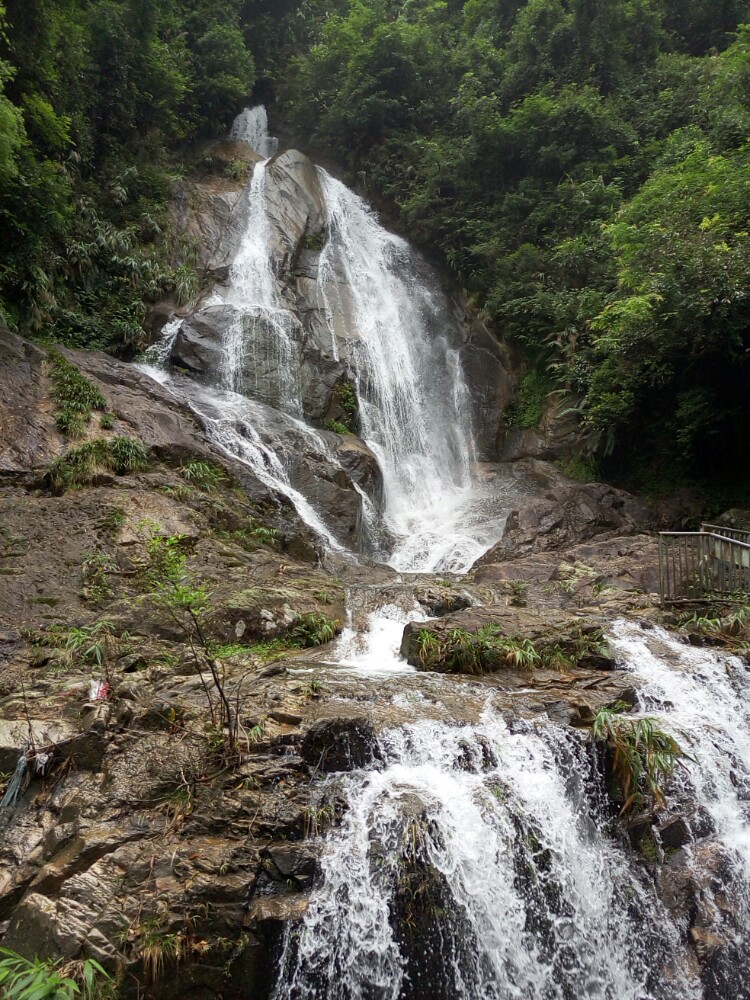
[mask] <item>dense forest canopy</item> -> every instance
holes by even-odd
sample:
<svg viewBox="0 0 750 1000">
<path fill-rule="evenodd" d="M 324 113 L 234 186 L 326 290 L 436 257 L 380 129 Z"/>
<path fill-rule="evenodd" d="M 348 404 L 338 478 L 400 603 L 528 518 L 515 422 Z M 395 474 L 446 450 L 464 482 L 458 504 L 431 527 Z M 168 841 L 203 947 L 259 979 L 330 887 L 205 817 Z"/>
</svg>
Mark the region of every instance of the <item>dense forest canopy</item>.
<svg viewBox="0 0 750 1000">
<path fill-rule="evenodd" d="M 365 171 L 370 191 L 396 208 L 403 228 L 423 248 L 442 257 L 468 295 L 470 308 L 523 348 L 529 369 L 524 392 L 562 392 L 598 436 L 600 471 L 639 486 L 744 479 L 750 444 L 749 361 L 750 38 L 750 0 L 333 0 L 246 0 L 12 0 L 5 7 L 0 45 L 0 224 L 4 249 L 0 266 L 0 308 L 18 329 L 75 344 L 131 352 L 143 344 L 144 303 L 169 293 L 185 298 L 195 287 L 189 247 L 175 247 L 163 217 L 170 184 L 188 142 L 221 131 L 254 92 L 271 96 L 300 143 L 330 150 L 352 173 Z"/>
</svg>

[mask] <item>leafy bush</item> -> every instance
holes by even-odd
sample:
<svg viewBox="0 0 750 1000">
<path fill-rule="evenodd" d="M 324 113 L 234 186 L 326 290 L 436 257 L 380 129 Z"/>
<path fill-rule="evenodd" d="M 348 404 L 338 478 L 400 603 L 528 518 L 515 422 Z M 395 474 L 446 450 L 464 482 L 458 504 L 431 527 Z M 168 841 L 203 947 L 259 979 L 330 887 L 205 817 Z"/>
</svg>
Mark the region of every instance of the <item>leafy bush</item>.
<svg viewBox="0 0 750 1000">
<path fill-rule="evenodd" d="M 106 410 L 107 403 L 100 391 L 87 379 L 82 375 L 78 368 L 57 351 L 51 350 L 48 355 L 51 365 L 50 377 L 53 385 L 52 398 L 56 405 L 55 422 L 59 431 L 69 437 L 81 437 L 89 421 L 92 410 Z"/>
<path fill-rule="evenodd" d="M 352 433 L 351 429 L 345 424 L 339 421 L 333 420 L 328 420 L 324 422 L 324 428 L 332 432 L 343 435 L 351 435 Z"/>
<path fill-rule="evenodd" d="M 547 397 L 553 387 L 549 379 L 542 374 L 535 370 L 531 370 L 522 379 L 518 389 L 517 412 L 518 425 L 526 430 L 537 427 L 542 417 Z"/>
<path fill-rule="evenodd" d="M 83 1000 L 96 1000 L 104 995 L 102 986 L 109 996 L 113 996 L 106 984 L 112 981 L 100 964 L 91 958 L 81 963 L 70 963 L 64 968 L 61 961 L 55 962 L 37 959 L 33 962 L 5 948 L 0 949 L 0 992 L 8 1000 L 72 1000 L 83 997 Z M 77 978 L 67 973 L 71 966 L 76 966 L 75 971 L 79 973 Z"/>
<path fill-rule="evenodd" d="M 180 473 L 187 482 L 206 492 L 212 492 L 219 486 L 227 482 L 228 478 L 224 470 L 219 467 L 203 461 L 192 461 L 180 469 Z"/>
<path fill-rule="evenodd" d="M 105 472 L 113 472 L 118 475 L 124 475 L 147 468 L 149 461 L 148 453 L 141 443 L 127 436 L 119 436 L 106 439 L 96 439 L 70 449 L 63 455 L 52 463 L 49 474 L 52 489 L 61 492 L 90 485 L 98 476 Z"/>
<path fill-rule="evenodd" d="M 675 739 L 665 732 L 654 718 L 625 718 L 620 713 L 627 705 L 619 704 L 613 708 L 601 708 L 596 716 L 592 728 L 592 738 L 605 744 L 611 756 L 611 773 L 614 792 L 622 799 L 621 816 L 648 808 L 653 811 L 666 805 L 666 783 L 682 760 L 691 759 Z"/>
<path fill-rule="evenodd" d="M 439 635 L 427 629 L 421 630 L 417 638 L 419 660 L 425 668 L 448 672 L 479 674 L 495 671 L 503 667 L 530 669 L 541 666 L 543 658 L 530 639 L 516 639 L 503 635 L 497 626 L 487 626 L 473 634 L 457 627 Z"/>
<path fill-rule="evenodd" d="M 309 613 L 300 616 L 289 634 L 290 639 L 297 645 L 304 647 L 313 647 L 325 644 L 333 640 L 341 630 L 341 623 L 337 620 L 332 619 L 323 614 Z"/>
</svg>

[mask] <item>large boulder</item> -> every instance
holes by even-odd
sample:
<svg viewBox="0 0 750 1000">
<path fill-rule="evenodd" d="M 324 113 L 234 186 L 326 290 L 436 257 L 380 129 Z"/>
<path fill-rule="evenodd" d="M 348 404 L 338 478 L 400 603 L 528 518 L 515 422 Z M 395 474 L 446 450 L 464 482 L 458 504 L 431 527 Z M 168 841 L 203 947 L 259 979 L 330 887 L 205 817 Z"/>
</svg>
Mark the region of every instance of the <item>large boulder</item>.
<svg viewBox="0 0 750 1000">
<path fill-rule="evenodd" d="M 316 167 L 302 152 L 290 149 L 276 155 L 267 166 L 266 197 L 273 236 L 274 263 L 281 273 L 293 271 L 298 259 L 303 239 L 307 236 L 312 239 L 324 233 L 326 222 L 325 202 Z"/>
<path fill-rule="evenodd" d="M 532 428 L 508 427 L 503 426 L 499 441 L 498 460 L 503 461 L 514 461 L 527 458 L 547 460 L 567 459 L 594 454 L 598 443 L 598 435 L 584 429 L 575 408 L 576 400 L 567 395 L 553 392 L 548 395 L 544 403 L 541 416 L 537 426 Z"/>
<path fill-rule="evenodd" d="M 292 413 L 297 400 L 305 417 L 320 425 L 330 410 L 333 391 L 346 373 L 344 360 L 340 360 L 331 339 L 329 321 L 333 315 L 337 334 L 343 341 L 347 334 L 340 304 L 347 298 L 338 276 L 329 276 L 335 288 L 327 295 L 319 273 L 320 252 L 325 242 L 326 208 L 318 174 L 310 159 L 294 149 L 275 155 L 266 168 L 264 191 L 269 227 L 268 253 L 278 306 L 271 310 L 244 310 L 218 289 L 183 319 L 172 347 L 170 361 L 210 384 L 225 385 L 226 342 L 229 335 L 238 336 L 246 348 L 241 354 L 238 374 L 232 388 L 279 409 Z M 232 260 L 239 248 L 236 225 L 227 229 L 219 255 L 222 260 Z M 246 221 L 249 209 L 249 187 L 245 193 L 241 215 Z M 228 266 L 223 281 L 229 277 Z"/>
<path fill-rule="evenodd" d="M 653 514 L 646 504 L 624 491 L 601 483 L 580 484 L 571 480 L 546 463 L 530 461 L 525 465 L 527 485 L 537 494 L 509 515 L 500 541 L 478 560 L 477 567 L 518 558 L 541 552 L 568 548 L 595 538 L 599 539 L 634 534 L 647 528 L 653 523 Z"/>
</svg>

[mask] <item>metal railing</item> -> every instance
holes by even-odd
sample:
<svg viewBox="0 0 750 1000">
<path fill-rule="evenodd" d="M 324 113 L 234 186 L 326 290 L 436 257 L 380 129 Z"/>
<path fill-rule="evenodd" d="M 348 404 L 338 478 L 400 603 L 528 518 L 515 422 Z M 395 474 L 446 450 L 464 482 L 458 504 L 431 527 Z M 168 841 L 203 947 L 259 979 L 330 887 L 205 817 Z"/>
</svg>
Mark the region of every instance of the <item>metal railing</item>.
<svg viewBox="0 0 750 1000">
<path fill-rule="evenodd" d="M 707 523 L 701 523 L 700 530 L 703 533 L 710 533 L 717 534 L 721 536 L 750 544 L 750 531 L 742 529 L 738 529 Z"/>
<path fill-rule="evenodd" d="M 750 593 L 750 533 L 706 524 L 697 532 L 661 532 L 659 538 L 659 564 L 660 594 L 662 603 L 702 600 L 714 596 L 730 596 Z"/>
</svg>

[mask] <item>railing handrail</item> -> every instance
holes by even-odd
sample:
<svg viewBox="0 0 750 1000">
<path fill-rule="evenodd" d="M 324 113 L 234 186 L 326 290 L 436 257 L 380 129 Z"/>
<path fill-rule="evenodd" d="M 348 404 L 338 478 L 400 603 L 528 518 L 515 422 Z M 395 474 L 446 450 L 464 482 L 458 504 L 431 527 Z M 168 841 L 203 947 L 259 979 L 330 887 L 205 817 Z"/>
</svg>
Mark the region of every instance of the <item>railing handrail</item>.
<svg viewBox="0 0 750 1000">
<path fill-rule="evenodd" d="M 689 531 L 673 532 L 662 531 L 658 532 L 660 536 L 692 536 L 700 538 L 714 538 L 746 549 L 750 549 L 750 542 L 744 542 L 738 539 L 716 533 L 717 532 Z"/>
<path fill-rule="evenodd" d="M 687 599 L 694 600 L 704 598 L 708 595 L 750 593 L 750 542 L 736 536 L 735 529 L 704 523 L 699 531 L 659 531 L 659 585 L 662 604 Z M 737 533 L 750 538 L 750 533 L 737 529 Z M 705 528 L 718 529 L 709 531 Z"/>
<path fill-rule="evenodd" d="M 742 535 L 749 539 L 750 539 L 750 530 L 744 529 L 734 528 L 727 526 L 718 525 L 707 522 L 702 522 L 700 526 L 701 533 L 716 533 L 723 534 L 730 533 L 730 535 Z M 704 530 L 706 529 L 711 529 L 708 531 Z"/>
</svg>

